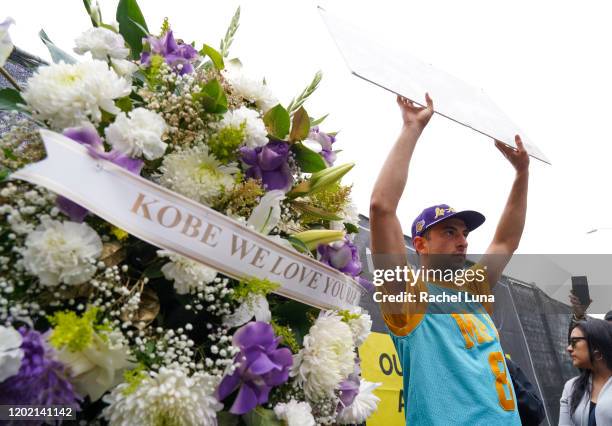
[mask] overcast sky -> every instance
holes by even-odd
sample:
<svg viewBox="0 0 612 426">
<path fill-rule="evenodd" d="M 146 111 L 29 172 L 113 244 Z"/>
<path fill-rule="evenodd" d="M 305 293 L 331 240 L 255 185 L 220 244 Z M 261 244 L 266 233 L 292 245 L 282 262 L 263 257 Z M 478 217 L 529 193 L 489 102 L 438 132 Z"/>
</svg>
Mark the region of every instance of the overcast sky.
<svg viewBox="0 0 612 426">
<path fill-rule="evenodd" d="M 343 150 L 337 163 L 356 160 L 357 165 L 349 175 L 354 185 L 353 195 L 360 212 L 367 215 L 370 193 L 379 170 L 398 133 L 401 122 L 393 94 L 351 76 L 318 13 L 317 4 L 361 28 L 382 43 L 403 47 L 407 52 L 471 84 L 482 88 L 553 162 L 551 167 L 532 158 L 527 223 L 519 251 L 523 253 L 611 253 L 612 229 L 586 234 L 592 228 L 612 228 L 612 200 L 609 188 L 612 176 L 611 155 L 612 71 L 610 7 L 607 1 L 460 1 L 247 1 L 217 1 L 175 0 L 171 2 L 139 0 L 150 30 L 155 31 L 167 15 L 177 38 L 217 46 L 236 7 L 242 5 L 241 26 L 231 50 L 255 76 L 262 75 L 284 105 L 306 85 L 318 69 L 325 74 L 319 90 L 305 105 L 311 116 L 330 115 L 322 127 L 325 131 L 340 131 L 336 147 Z M 411 166 L 408 184 L 399 212 L 406 234 L 414 217 L 426 206 L 445 202 L 459 209 L 476 209 L 488 217 L 486 223 L 469 237 L 470 253 L 482 253 L 489 244 L 513 180 L 513 170 L 488 138 L 435 115 L 419 142 Z M 16 45 L 47 60 L 50 56 L 36 35 L 42 27 L 59 47 L 72 51 L 74 38 L 91 25 L 79 0 L 3 0 L 2 13 L 17 20 L 10 33 Z M 100 0 L 105 22 L 114 18 L 117 0 Z"/>
</svg>

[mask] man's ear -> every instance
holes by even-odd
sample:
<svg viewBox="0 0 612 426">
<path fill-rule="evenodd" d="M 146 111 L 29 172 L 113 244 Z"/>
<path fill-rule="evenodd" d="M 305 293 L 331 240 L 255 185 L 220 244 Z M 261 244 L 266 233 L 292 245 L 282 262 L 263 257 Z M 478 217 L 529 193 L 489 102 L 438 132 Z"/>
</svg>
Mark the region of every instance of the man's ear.
<svg viewBox="0 0 612 426">
<path fill-rule="evenodd" d="M 413 244 L 413 245 L 417 253 L 422 253 L 426 251 L 427 247 L 427 240 L 420 236 L 414 237 Z"/>
</svg>

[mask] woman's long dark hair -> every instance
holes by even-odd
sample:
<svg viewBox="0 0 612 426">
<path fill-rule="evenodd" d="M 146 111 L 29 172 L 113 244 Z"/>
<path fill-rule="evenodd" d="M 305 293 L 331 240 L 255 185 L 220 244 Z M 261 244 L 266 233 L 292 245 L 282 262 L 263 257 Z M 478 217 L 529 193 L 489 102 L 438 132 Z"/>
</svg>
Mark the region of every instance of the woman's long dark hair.
<svg viewBox="0 0 612 426">
<path fill-rule="evenodd" d="M 612 370 L 612 324 L 607 321 L 593 318 L 587 320 L 578 322 L 575 327 L 580 329 L 583 333 L 588 345 L 589 357 L 592 364 L 595 362 L 594 352 L 597 351 L 601 354 L 608 367 Z M 580 369 L 580 374 L 578 378 L 574 383 L 571 396 L 570 414 L 573 415 L 585 392 L 590 396 L 590 390 L 588 386 L 591 370 L 587 369 Z"/>
</svg>

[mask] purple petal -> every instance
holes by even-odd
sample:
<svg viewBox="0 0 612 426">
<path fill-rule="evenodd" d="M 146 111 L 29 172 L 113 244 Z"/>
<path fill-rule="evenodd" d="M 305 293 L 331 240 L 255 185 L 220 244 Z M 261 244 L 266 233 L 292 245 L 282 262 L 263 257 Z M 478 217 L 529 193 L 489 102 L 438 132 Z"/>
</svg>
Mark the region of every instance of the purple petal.
<svg viewBox="0 0 612 426">
<path fill-rule="evenodd" d="M 359 388 L 360 384 L 359 379 L 355 381 L 354 378 L 350 378 L 341 382 L 338 389 L 339 391 L 339 398 L 341 402 L 338 408 L 342 408 L 350 406 L 359 392 Z"/>
<path fill-rule="evenodd" d="M 347 266 L 347 265 L 352 259 L 352 253 L 350 248 L 346 244 L 341 247 L 337 249 L 331 251 L 330 256 L 330 262 L 333 267 L 337 269 L 341 269 Z"/>
<path fill-rule="evenodd" d="M 236 370 L 232 375 L 224 377 L 218 387 L 217 392 L 218 400 L 220 401 L 224 399 L 228 396 L 239 386 L 240 382 L 240 375 Z"/>
<path fill-rule="evenodd" d="M 96 150 L 103 150 L 103 144 L 96 130 L 92 125 L 78 127 L 68 128 L 63 131 L 63 135 L 80 143 Z"/>
<path fill-rule="evenodd" d="M 87 209 L 72 201 L 60 195 L 59 194 L 56 200 L 56 204 L 60 211 L 69 217 L 72 221 L 81 223 L 89 212 Z"/>
<path fill-rule="evenodd" d="M 233 343 L 240 348 L 248 348 L 257 345 L 263 345 L 268 341 L 274 339 L 274 333 L 271 326 L 265 322 L 257 321 L 253 321 L 242 327 L 234 333 L 233 339 Z"/>
<path fill-rule="evenodd" d="M 271 361 L 269 357 L 265 353 L 261 353 L 250 363 L 249 368 L 251 374 L 258 375 L 262 375 L 274 369 L 280 368 L 278 365 Z"/>
<path fill-rule="evenodd" d="M 287 160 L 285 155 L 278 153 L 274 150 L 267 147 L 264 147 L 258 156 L 258 161 L 261 168 L 265 171 L 269 171 L 274 170 L 278 168 Z"/>
<path fill-rule="evenodd" d="M 121 167 L 139 176 L 144 165 L 144 161 L 137 159 L 132 158 L 124 154 L 119 151 L 111 151 L 108 160 Z"/>
<path fill-rule="evenodd" d="M 248 165 L 249 165 L 253 166 L 257 164 L 257 150 L 246 147 L 241 147 L 243 148 L 240 148 L 241 157 L 242 161 Z"/>
<path fill-rule="evenodd" d="M 268 191 L 277 189 L 285 191 L 289 189 L 292 183 L 293 179 L 291 175 L 287 164 L 283 164 L 283 168 L 282 166 L 281 169 L 274 171 L 266 171 L 262 172 L 262 181 L 264 185 Z"/>
<path fill-rule="evenodd" d="M 250 385 L 246 383 L 242 385 L 234 403 L 230 409 L 230 413 L 240 415 L 244 414 L 252 410 L 257 406 L 258 402 L 258 397 L 256 392 L 254 388 Z"/>
</svg>

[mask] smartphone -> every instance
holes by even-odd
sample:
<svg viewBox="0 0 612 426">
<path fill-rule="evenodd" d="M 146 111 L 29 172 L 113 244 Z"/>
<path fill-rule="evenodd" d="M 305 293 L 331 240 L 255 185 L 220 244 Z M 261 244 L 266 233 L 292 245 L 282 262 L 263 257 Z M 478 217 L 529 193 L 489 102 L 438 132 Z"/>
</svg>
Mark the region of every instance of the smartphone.
<svg viewBox="0 0 612 426">
<path fill-rule="evenodd" d="M 585 306 L 589 305 L 590 301 L 590 297 L 589 292 L 587 277 L 585 276 L 572 276 L 572 290 L 575 296 L 579 299 L 581 304 Z"/>
</svg>

